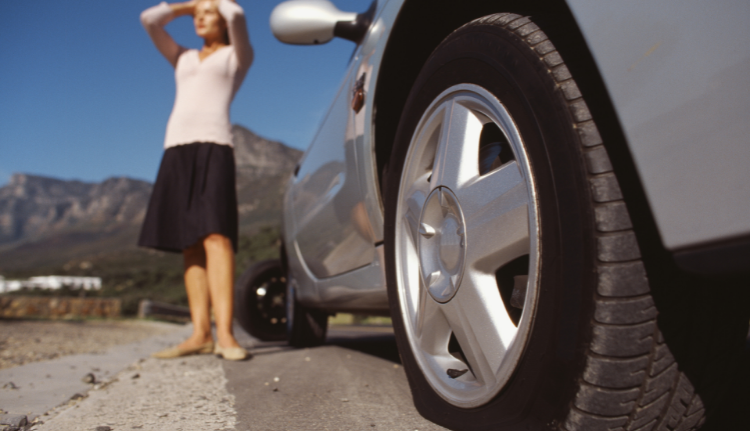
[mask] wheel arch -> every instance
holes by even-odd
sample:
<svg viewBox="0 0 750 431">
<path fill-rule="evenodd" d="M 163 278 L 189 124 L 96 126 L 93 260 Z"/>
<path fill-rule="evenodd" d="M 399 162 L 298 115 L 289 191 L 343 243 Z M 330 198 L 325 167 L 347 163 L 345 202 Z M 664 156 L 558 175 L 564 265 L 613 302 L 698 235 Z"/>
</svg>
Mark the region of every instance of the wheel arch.
<svg viewBox="0 0 750 431">
<path fill-rule="evenodd" d="M 397 128 L 409 92 L 425 62 L 432 52 L 450 33 L 474 19 L 494 13 L 509 12 L 528 16 L 543 29 L 562 56 L 574 77 L 594 117 L 620 184 L 646 262 L 658 262 L 655 267 L 673 263 L 672 255 L 664 248 L 643 188 L 612 101 L 592 55 L 570 9 L 564 0 L 488 0 L 461 2 L 461 8 L 455 7 L 457 0 L 409 0 L 403 5 L 389 37 L 379 71 L 374 104 L 374 150 L 381 191 Z"/>
</svg>

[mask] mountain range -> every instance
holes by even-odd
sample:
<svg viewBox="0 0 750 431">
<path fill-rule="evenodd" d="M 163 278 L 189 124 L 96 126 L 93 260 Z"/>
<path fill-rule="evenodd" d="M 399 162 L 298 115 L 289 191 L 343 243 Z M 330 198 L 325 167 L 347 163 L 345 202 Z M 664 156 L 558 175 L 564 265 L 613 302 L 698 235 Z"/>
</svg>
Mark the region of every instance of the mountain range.
<svg viewBox="0 0 750 431">
<path fill-rule="evenodd" d="M 70 260 L 136 248 L 136 240 L 146 209 L 153 185 L 145 181 L 122 177 L 107 179 L 100 183 L 73 181 L 16 173 L 6 186 L 0 187 L 0 273 L 36 267 L 51 267 Z M 233 128 L 233 140 L 237 170 L 237 188 L 240 216 L 240 232 L 248 233 L 263 226 L 278 225 L 284 185 L 303 153 L 279 142 L 265 139 L 236 124 Z"/>
</svg>

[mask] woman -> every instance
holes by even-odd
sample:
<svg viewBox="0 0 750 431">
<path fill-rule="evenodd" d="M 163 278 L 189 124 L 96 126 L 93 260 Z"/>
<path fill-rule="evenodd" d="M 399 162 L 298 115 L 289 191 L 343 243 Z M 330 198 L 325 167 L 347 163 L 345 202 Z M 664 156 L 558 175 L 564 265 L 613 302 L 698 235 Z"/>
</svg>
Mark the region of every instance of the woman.
<svg viewBox="0 0 750 431">
<path fill-rule="evenodd" d="M 253 60 L 253 53 L 242 8 L 231 0 L 195 0 L 182 3 L 168 4 L 164 2 L 141 13 L 141 21 L 157 48 L 175 68 L 176 100 L 167 126 L 164 154 L 139 240 L 139 245 L 183 254 L 185 271 L 184 276 L 194 330 L 190 338 L 178 345 L 155 354 L 158 358 L 172 358 L 191 354 L 214 353 L 230 360 L 244 360 L 249 354 L 237 343 L 232 330 L 234 256 L 237 246 L 237 212 L 234 159 L 229 112 L 229 107 Z M 164 29 L 165 25 L 177 16 L 193 16 L 196 33 L 205 40 L 201 50 L 187 49 L 177 44 Z M 214 309 L 217 339 L 215 344 L 211 332 L 210 306 Z"/>
</svg>

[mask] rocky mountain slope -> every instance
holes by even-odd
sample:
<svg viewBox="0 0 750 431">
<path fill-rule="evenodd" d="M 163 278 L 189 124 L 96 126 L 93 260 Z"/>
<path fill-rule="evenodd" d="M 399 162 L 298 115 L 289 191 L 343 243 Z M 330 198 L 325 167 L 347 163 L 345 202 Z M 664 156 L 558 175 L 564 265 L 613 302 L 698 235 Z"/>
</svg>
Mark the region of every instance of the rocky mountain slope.
<svg viewBox="0 0 750 431">
<path fill-rule="evenodd" d="M 152 187 L 148 182 L 126 178 L 110 178 L 101 183 L 86 183 L 78 181 L 68 181 L 23 174 L 14 174 L 7 186 L 0 188 L 0 244 L 5 244 L 38 239 L 73 229 L 89 231 L 94 230 L 105 230 L 120 226 L 134 225 L 143 219 Z"/>
<path fill-rule="evenodd" d="M 246 180 L 266 176 L 274 176 L 280 174 L 289 175 L 302 155 L 301 151 L 291 148 L 279 142 L 268 140 L 257 135 L 242 126 L 234 125 L 232 129 L 233 137 L 233 144 L 235 148 L 235 157 L 238 173 L 238 180 Z"/>
<path fill-rule="evenodd" d="M 148 182 L 127 178 L 111 178 L 99 183 L 68 181 L 24 174 L 14 174 L 9 184 L 0 188 L 0 271 L 63 261 L 76 257 L 134 248 L 137 235 L 145 213 L 152 187 Z M 267 140 L 240 126 L 233 126 L 241 231 L 247 232 L 263 225 L 278 224 L 284 185 L 302 153 L 279 142 Z"/>
</svg>

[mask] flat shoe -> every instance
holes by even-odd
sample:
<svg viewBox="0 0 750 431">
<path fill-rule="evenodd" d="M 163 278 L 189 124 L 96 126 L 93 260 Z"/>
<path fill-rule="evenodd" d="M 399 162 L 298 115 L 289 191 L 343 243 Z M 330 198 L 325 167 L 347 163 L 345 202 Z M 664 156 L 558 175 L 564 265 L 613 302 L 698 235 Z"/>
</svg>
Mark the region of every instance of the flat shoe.
<svg viewBox="0 0 750 431">
<path fill-rule="evenodd" d="M 174 346 L 161 351 L 155 353 L 150 356 L 161 359 L 167 359 L 180 357 L 195 354 L 208 354 L 212 352 L 214 348 L 214 344 L 212 340 L 194 348 L 182 349 L 177 346 Z"/>
<path fill-rule="evenodd" d="M 244 348 L 240 347 L 232 347 L 224 348 L 220 347 L 217 342 L 214 348 L 214 354 L 222 357 L 227 360 L 238 361 L 245 360 L 250 356 L 248 352 Z"/>
</svg>

